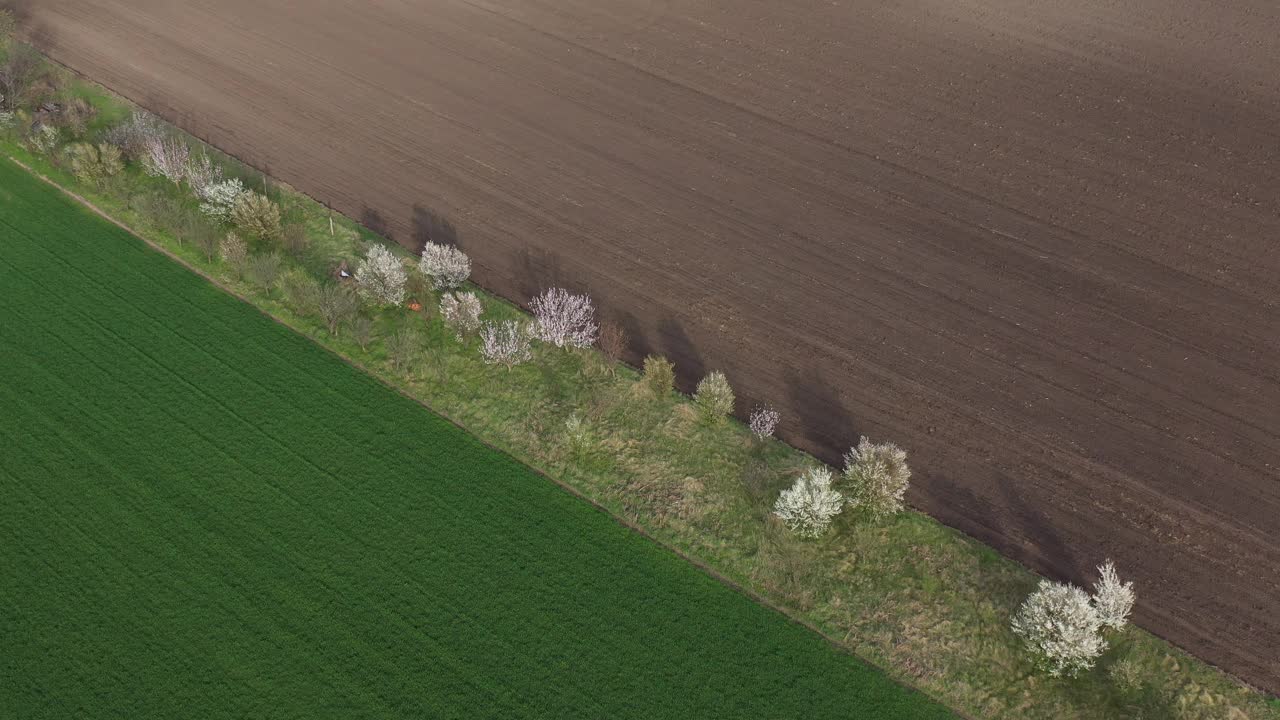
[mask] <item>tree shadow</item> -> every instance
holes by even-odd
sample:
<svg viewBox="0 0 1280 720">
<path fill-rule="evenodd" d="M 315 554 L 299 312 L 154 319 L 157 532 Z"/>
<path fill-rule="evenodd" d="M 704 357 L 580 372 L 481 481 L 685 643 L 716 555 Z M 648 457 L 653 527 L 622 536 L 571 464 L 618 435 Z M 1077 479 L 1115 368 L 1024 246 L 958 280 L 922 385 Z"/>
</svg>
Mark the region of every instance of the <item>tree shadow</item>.
<svg viewBox="0 0 1280 720">
<path fill-rule="evenodd" d="M 804 445 L 820 459 L 837 467 L 841 465 L 844 454 L 861 433 L 834 384 L 828 380 L 818 366 L 810 365 L 798 370 L 788 369 L 784 376 L 790 408 L 794 414 L 793 423 L 785 427 L 784 437 L 798 433 Z"/>
<path fill-rule="evenodd" d="M 19 24 L 29 20 L 30 16 L 30 12 L 31 0 L 0 0 L 0 9 L 7 10 L 12 13 L 15 19 Z"/>
<path fill-rule="evenodd" d="M 373 208 L 367 206 L 361 211 L 360 224 L 370 231 L 384 238 L 391 239 L 390 232 L 387 222 L 383 217 L 380 212 Z"/>
<path fill-rule="evenodd" d="M 1032 543 L 1035 555 L 1040 555 L 1038 565 L 1042 567 L 1046 574 L 1057 579 L 1078 583 L 1086 580 L 1076 554 L 1055 529 L 1055 523 L 1035 505 L 1025 500 L 1014 479 L 1001 474 L 996 481 L 999 491 L 1009 505 L 1009 516 L 1021 536 Z M 1006 536 L 1002 541 L 991 542 L 997 547 L 1010 545 Z M 1025 549 L 1016 549 L 1017 554 L 1025 555 Z"/>
<path fill-rule="evenodd" d="M 23 9 L 24 16 L 19 16 L 18 12 L 13 13 L 17 24 L 29 44 L 39 48 L 49 48 L 53 46 L 55 41 L 55 34 L 51 27 L 45 23 L 31 24 L 29 19 L 24 20 L 26 11 Z"/>
<path fill-rule="evenodd" d="M 30 44 L 47 48 L 54 39 L 53 30 L 45 24 L 33 25 L 31 19 L 31 13 L 30 9 L 33 4 L 32 0 L 0 0 L 0 10 L 6 10 L 11 13 L 17 26 L 15 35 L 26 39 Z"/>
<path fill-rule="evenodd" d="M 680 321 L 673 316 L 667 315 L 660 320 L 657 327 L 658 338 L 662 348 L 662 354 L 675 364 L 676 386 L 684 392 L 692 392 L 707 372 L 707 367 L 696 345 L 685 331 Z"/>
<path fill-rule="evenodd" d="M 412 209 L 410 222 L 412 245 L 411 249 L 416 253 L 420 253 L 424 245 L 428 242 L 449 245 L 464 249 L 460 242 L 456 226 L 445 216 L 421 205 L 415 204 Z"/>
<path fill-rule="evenodd" d="M 516 251 L 514 283 L 521 296 L 521 303 L 526 305 L 529 299 L 552 287 L 560 287 L 576 291 L 567 280 L 558 254 L 541 248 L 523 247 Z"/>
</svg>

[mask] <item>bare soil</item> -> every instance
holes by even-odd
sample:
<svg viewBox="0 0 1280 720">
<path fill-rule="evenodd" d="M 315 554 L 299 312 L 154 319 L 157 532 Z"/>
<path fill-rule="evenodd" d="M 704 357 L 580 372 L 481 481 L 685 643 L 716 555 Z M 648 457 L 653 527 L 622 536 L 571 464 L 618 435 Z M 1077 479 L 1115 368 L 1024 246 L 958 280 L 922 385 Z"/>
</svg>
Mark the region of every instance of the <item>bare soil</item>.
<svg viewBox="0 0 1280 720">
<path fill-rule="evenodd" d="M 708 369 L 724 369 L 744 397 L 738 410 L 766 400 L 784 412 L 785 437 L 833 462 L 860 434 L 900 442 L 914 458 L 913 505 L 1054 577 L 1091 581 L 1094 564 L 1109 556 L 1140 585 L 1139 624 L 1259 686 L 1280 691 L 1280 92 L 1280 6 L 1270 0 L 474 0 L 387 0 L 375 3 L 233 0 L 40 0 L 25 7 L 27 33 L 54 57 L 410 247 L 430 238 L 457 243 L 474 257 L 478 282 L 517 300 L 555 283 L 588 290 L 628 329 L 636 355 L 658 351 L 674 358 L 686 387 Z"/>
</svg>

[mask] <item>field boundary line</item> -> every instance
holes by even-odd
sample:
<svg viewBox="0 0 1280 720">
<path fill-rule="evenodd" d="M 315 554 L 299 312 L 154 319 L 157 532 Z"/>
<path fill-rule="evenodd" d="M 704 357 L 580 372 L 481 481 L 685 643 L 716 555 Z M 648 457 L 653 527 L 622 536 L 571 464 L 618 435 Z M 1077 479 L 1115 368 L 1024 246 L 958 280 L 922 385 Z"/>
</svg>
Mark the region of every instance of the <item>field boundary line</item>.
<svg viewBox="0 0 1280 720">
<path fill-rule="evenodd" d="M 836 650 L 871 668 L 880 671 L 887 679 L 900 687 L 920 694 L 963 720 L 977 720 L 936 696 L 891 674 L 888 668 L 865 659 L 835 637 L 808 621 L 790 614 L 767 597 L 716 570 L 704 561 L 660 540 L 641 526 L 615 514 L 602 504 L 566 482 L 553 477 L 541 468 L 476 434 L 447 414 L 432 407 L 426 402 L 387 382 L 361 363 L 325 346 L 257 305 L 208 273 L 143 235 L 108 213 L 86 198 L 36 170 L 21 160 L 7 153 L 3 156 L 34 177 L 54 188 L 146 245 L 272 321 L 377 382 L 453 425 L 486 447 L 522 465 L 612 520 L 693 566 L 716 581 L 781 616 L 789 622 L 800 626 L 820 637 Z"/>
</svg>

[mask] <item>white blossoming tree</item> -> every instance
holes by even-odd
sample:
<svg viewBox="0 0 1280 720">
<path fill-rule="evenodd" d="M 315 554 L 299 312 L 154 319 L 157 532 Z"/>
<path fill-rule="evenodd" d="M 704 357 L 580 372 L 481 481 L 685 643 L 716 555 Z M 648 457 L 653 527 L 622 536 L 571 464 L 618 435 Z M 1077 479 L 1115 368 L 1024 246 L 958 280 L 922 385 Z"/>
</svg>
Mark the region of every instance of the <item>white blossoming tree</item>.
<svg viewBox="0 0 1280 720">
<path fill-rule="evenodd" d="M 482 356 L 487 364 L 501 364 L 509 370 L 516 365 L 526 362 L 532 358 L 529 332 L 523 323 L 513 320 L 498 322 L 486 322 L 480 330 Z"/>
<path fill-rule="evenodd" d="M 598 331 L 593 303 L 588 295 L 576 295 L 558 287 L 548 290 L 531 301 L 530 308 L 535 318 L 535 332 L 538 339 L 558 347 L 587 348 L 594 344 Z"/>
<path fill-rule="evenodd" d="M 142 164 L 145 171 L 152 176 L 163 177 L 178 186 L 188 177 L 190 157 L 190 147 L 178 138 L 162 134 L 151 134 L 142 138 Z"/>
<path fill-rule="evenodd" d="M 370 245 L 369 252 L 355 272 L 356 290 L 365 301 L 377 305 L 398 305 L 404 301 L 404 285 L 409 279 L 400 260 L 387 249 L 379 245 Z"/>
<path fill-rule="evenodd" d="M 201 200 L 199 208 L 201 213 L 220 222 L 227 223 L 231 221 L 233 209 L 238 199 L 248 191 L 239 178 L 229 178 L 206 185 L 196 190 L 197 197 Z"/>
<path fill-rule="evenodd" d="M 473 293 L 446 293 L 441 297 L 440 308 L 441 316 L 445 325 L 453 329 L 459 341 L 463 340 L 469 335 L 477 331 L 480 326 L 483 307 L 478 297 Z"/>
<path fill-rule="evenodd" d="M 152 116 L 144 111 L 133 113 L 129 120 L 111 128 L 105 135 L 106 141 L 120 148 L 126 157 L 135 162 L 145 162 L 148 147 L 154 142 L 161 140 L 166 135 L 159 122 Z"/>
<path fill-rule="evenodd" d="M 1012 620 L 1012 629 L 1024 642 L 1039 664 L 1053 676 L 1075 676 L 1078 672 L 1090 668 L 1106 648 L 1106 642 L 1100 633 L 1102 621 L 1089 595 L 1082 589 L 1072 585 L 1041 580 L 1037 589 L 1024 602 Z"/>
<path fill-rule="evenodd" d="M 749 420 L 749 427 L 755 437 L 760 441 L 772 437 L 780 420 L 780 414 L 770 406 L 759 406 L 752 410 Z"/>
<path fill-rule="evenodd" d="M 198 155 L 194 156 L 189 160 L 186 173 L 186 179 L 191 190 L 197 197 L 203 199 L 205 193 L 209 188 L 222 180 L 222 169 L 214 164 L 208 154 L 202 150 Z"/>
<path fill-rule="evenodd" d="M 826 532 L 835 516 L 841 512 L 845 503 L 843 496 L 837 491 L 832 489 L 833 475 L 830 469 L 822 467 L 809 469 L 789 488 L 781 492 L 774 506 L 774 513 L 790 529 L 800 536 L 812 538 L 820 536 Z"/>
<path fill-rule="evenodd" d="M 845 457 L 844 481 L 842 487 L 850 505 L 864 511 L 873 519 L 881 519 L 897 513 L 904 509 L 904 500 L 911 473 L 906 461 L 906 452 L 892 443 L 874 444 L 865 437 L 861 437 L 858 444 Z"/>
<path fill-rule="evenodd" d="M 1097 611 L 1101 625 L 1118 631 L 1126 625 L 1136 599 L 1136 595 L 1132 582 L 1121 582 L 1113 562 L 1109 558 L 1097 568 L 1101 578 L 1094 585 L 1093 603 Z"/>
<path fill-rule="evenodd" d="M 41 154 L 50 155 L 56 150 L 61 140 L 61 134 L 58 128 L 50 124 L 41 124 L 39 128 L 30 134 L 27 141 L 31 149 Z"/>
<path fill-rule="evenodd" d="M 419 269 L 431 279 L 434 288 L 438 290 L 446 290 L 458 288 L 469 278 L 471 270 L 471 262 L 468 256 L 456 247 L 449 245 L 427 242 L 422 250 Z"/>
<path fill-rule="evenodd" d="M 717 371 L 711 371 L 698 384 L 695 391 L 694 399 L 706 420 L 713 422 L 721 420 L 732 413 L 735 401 L 735 395 L 724 373 Z"/>
</svg>

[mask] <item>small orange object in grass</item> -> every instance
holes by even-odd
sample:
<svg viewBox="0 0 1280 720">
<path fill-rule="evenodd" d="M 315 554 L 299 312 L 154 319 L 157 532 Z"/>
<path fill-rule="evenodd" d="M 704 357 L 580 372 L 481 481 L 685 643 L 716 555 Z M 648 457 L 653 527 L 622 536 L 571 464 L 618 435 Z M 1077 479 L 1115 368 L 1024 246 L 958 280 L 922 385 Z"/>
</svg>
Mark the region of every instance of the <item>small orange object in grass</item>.
<svg viewBox="0 0 1280 720">
<path fill-rule="evenodd" d="M 411 311 L 418 312 L 422 310 L 422 305 L 415 300 L 411 300 L 408 304 L 408 307 Z"/>
</svg>

